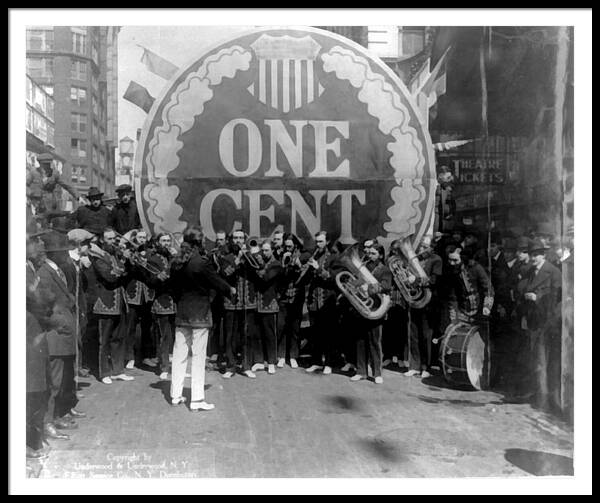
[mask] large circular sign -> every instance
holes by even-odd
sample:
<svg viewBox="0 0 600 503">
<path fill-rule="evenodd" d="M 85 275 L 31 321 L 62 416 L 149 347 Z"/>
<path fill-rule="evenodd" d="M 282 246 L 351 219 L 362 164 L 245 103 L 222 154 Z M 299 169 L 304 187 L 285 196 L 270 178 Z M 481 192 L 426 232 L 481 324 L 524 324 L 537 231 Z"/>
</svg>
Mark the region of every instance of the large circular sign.
<svg viewBox="0 0 600 503">
<path fill-rule="evenodd" d="M 279 227 L 307 240 L 322 228 L 345 244 L 367 237 L 377 237 L 384 243 L 409 235 L 417 243 L 428 226 L 435 196 L 435 168 L 430 136 L 420 121 L 415 104 L 401 80 L 381 61 L 350 40 L 316 28 L 269 28 L 255 30 L 215 47 L 180 71 L 171 81 L 148 115 L 136 155 L 136 196 L 144 226 L 152 232 L 182 233 L 188 225 L 201 225 L 208 239 L 213 240 L 216 232 L 242 228 L 251 236 L 268 237 Z"/>
</svg>

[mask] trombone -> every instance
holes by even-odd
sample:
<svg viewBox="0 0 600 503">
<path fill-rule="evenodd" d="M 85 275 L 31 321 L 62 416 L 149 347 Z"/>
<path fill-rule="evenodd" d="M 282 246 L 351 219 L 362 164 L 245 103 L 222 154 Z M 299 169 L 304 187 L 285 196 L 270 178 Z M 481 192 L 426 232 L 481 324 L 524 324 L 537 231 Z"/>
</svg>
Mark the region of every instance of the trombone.
<svg viewBox="0 0 600 503">
<path fill-rule="evenodd" d="M 131 254 L 128 259 L 134 264 L 139 266 L 143 268 L 151 274 L 157 276 L 164 271 L 168 276 L 168 272 L 163 270 L 158 266 L 149 262 L 142 254 L 142 252 L 138 251 L 140 245 L 133 242 L 127 234 L 123 235 L 115 231 L 116 236 L 120 241 L 122 245 L 123 240 L 124 241 L 131 246 Z"/>
<path fill-rule="evenodd" d="M 257 238 L 249 238 L 240 251 L 240 254 L 244 259 L 249 266 L 254 269 L 259 269 L 263 268 L 265 264 L 260 255 L 260 249 Z"/>
</svg>

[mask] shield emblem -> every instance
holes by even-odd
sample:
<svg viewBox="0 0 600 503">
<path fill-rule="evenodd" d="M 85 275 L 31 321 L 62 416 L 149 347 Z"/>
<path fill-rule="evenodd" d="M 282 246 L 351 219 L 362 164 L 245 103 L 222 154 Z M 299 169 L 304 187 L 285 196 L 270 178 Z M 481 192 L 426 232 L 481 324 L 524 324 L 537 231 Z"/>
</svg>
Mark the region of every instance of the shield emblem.
<svg viewBox="0 0 600 503">
<path fill-rule="evenodd" d="M 316 77 L 314 70 L 314 63 L 321 47 L 312 37 L 308 36 L 298 38 L 287 36 L 273 36 L 264 34 L 255 41 L 251 46 L 259 62 L 258 78 L 246 89 L 262 103 L 285 113 L 299 109 L 311 102 L 323 93 L 324 89 Z"/>
</svg>

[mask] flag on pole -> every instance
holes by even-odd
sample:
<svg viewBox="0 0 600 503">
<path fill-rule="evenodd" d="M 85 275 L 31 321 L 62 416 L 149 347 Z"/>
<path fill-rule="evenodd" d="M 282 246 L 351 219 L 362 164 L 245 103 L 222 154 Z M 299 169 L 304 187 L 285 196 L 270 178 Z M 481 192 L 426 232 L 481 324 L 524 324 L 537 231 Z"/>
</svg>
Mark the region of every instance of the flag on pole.
<svg viewBox="0 0 600 503">
<path fill-rule="evenodd" d="M 443 142 L 433 144 L 434 150 L 439 151 L 444 151 L 456 148 L 462 146 L 471 142 L 476 141 L 473 139 L 466 140 L 459 140 Z"/>
<path fill-rule="evenodd" d="M 427 102 L 429 109 L 436 103 L 439 96 L 445 94 L 446 90 L 446 57 L 451 47 L 448 47 L 422 86 L 418 92 L 427 97 Z"/>
<path fill-rule="evenodd" d="M 415 96 L 417 92 L 423 85 L 426 81 L 430 73 L 430 58 L 427 58 L 419 70 L 415 74 L 409 83 L 408 87 L 411 95 Z"/>
<path fill-rule="evenodd" d="M 137 106 L 143 110 L 148 114 L 155 100 L 150 94 L 147 89 L 134 81 L 131 81 L 128 87 L 123 96 L 123 98 L 129 101 Z"/>
<path fill-rule="evenodd" d="M 139 46 L 144 50 L 140 61 L 144 64 L 149 71 L 161 77 L 166 80 L 169 80 L 179 69 L 178 67 L 155 53 L 142 46 Z"/>
</svg>

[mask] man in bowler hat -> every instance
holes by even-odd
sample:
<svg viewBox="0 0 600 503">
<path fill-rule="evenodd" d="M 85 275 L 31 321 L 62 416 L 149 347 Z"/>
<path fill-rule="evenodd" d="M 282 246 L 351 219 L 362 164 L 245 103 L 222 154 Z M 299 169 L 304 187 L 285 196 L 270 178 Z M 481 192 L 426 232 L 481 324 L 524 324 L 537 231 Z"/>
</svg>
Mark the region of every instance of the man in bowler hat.
<svg viewBox="0 0 600 503">
<path fill-rule="evenodd" d="M 76 222 L 76 226 L 98 236 L 101 235 L 104 229 L 109 226 L 109 221 L 111 213 L 109 209 L 103 204 L 102 196 L 105 194 L 96 187 L 90 187 L 86 197 L 89 201 L 89 205 L 79 206 L 72 216 Z"/>
<path fill-rule="evenodd" d="M 133 197 L 131 184 L 122 184 L 115 189 L 119 200 L 112 209 L 110 216 L 109 225 L 122 235 L 131 230 L 140 228 L 141 225 L 136 203 Z"/>
</svg>

